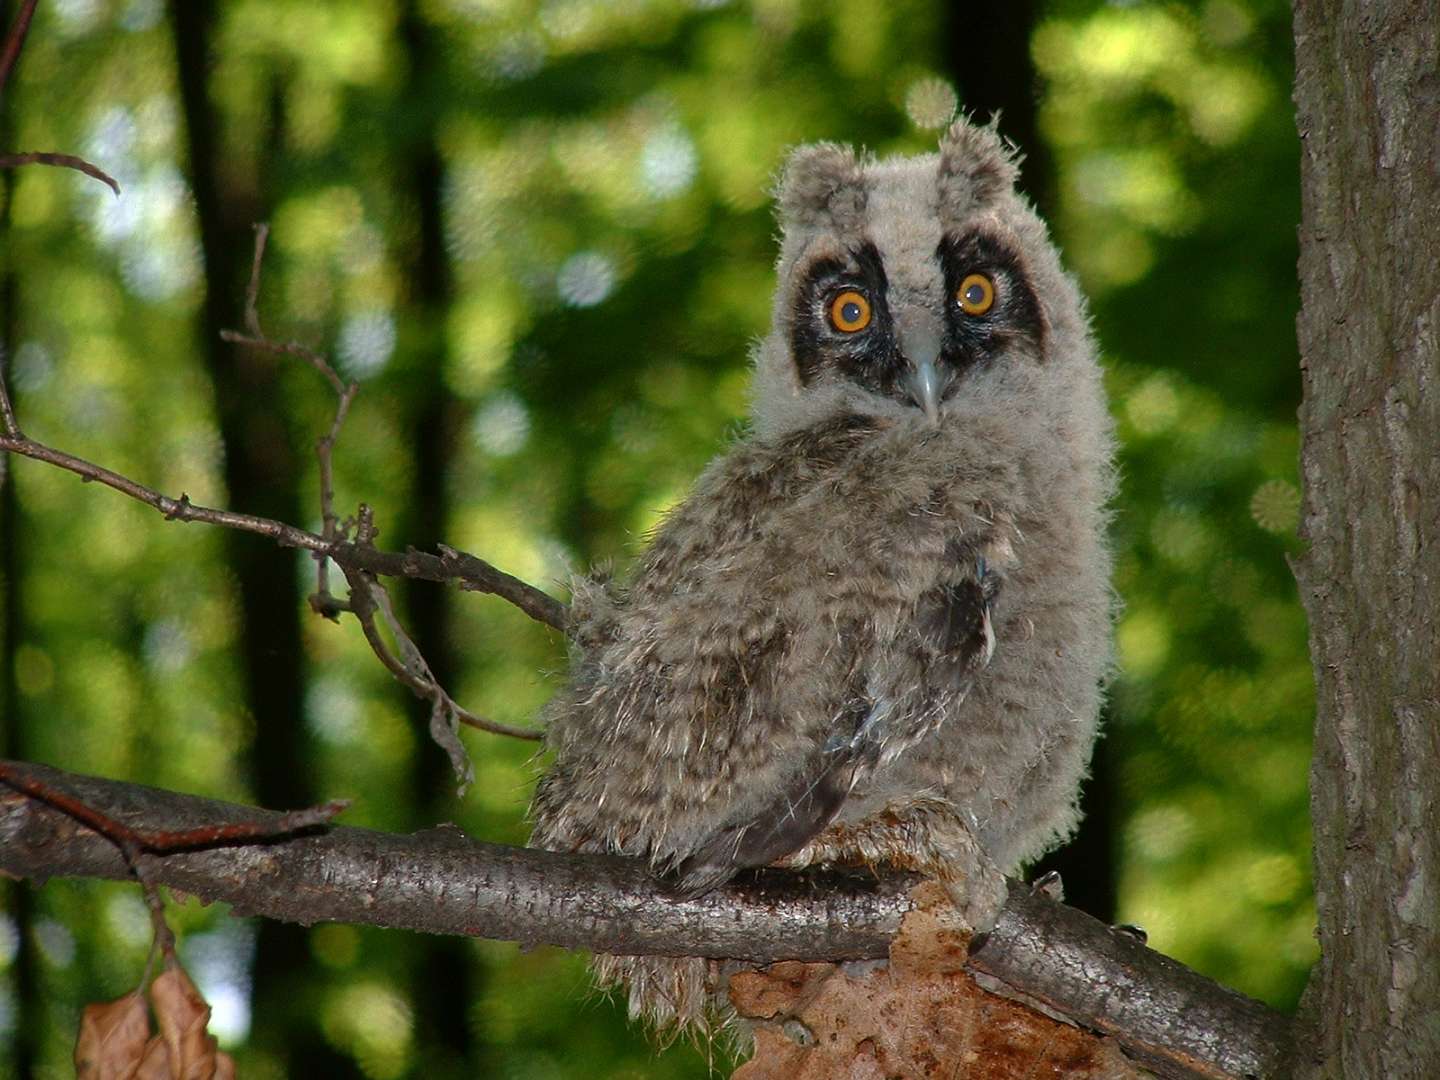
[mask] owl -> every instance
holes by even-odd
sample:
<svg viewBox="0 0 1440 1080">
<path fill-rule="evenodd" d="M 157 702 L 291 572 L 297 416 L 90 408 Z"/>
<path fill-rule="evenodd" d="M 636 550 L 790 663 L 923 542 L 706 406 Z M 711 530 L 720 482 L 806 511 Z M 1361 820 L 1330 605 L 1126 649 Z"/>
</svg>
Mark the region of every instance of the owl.
<svg viewBox="0 0 1440 1080">
<path fill-rule="evenodd" d="M 628 582 L 583 577 L 574 583 L 575 656 L 567 685 L 548 706 L 546 743 L 554 755 L 533 802 L 533 844 L 559 852 L 613 852 L 645 860 L 680 896 L 703 895 L 749 867 L 842 864 L 903 867 L 938 878 L 974 927 L 994 922 L 1010 875 L 1072 833 L 1110 656 L 1111 599 L 1106 524 L 1113 479 L 1112 432 L 1083 301 L 1034 210 L 1014 189 L 1018 163 L 993 128 L 960 120 L 942 137 L 938 153 L 879 161 L 831 143 L 802 147 L 791 154 L 777 189 L 781 244 L 771 330 L 755 350 L 750 430 L 705 470 L 686 499 L 666 517 Z M 600 980 L 629 984 L 631 1012 L 662 1024 L 702 1025 L 714 967 L 701 960 L 599 957 Z"/>
</svg>

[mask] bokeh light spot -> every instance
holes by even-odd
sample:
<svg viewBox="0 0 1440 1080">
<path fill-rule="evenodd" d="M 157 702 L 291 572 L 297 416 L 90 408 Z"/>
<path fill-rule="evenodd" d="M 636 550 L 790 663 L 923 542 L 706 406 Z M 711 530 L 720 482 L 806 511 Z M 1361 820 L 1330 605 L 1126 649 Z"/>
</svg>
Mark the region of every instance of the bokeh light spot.
<svg viewBox="0 0 1440 1080">
<path fill-rule="evenodd" d="M 528 412 L 523 402 L 512 393 L 504 392 L 494 395 L 477 412 L 472 423 L 472 432 L 477 443 L 490 454 L 501 457 L 513 455 L 523 448 L 529 435 L 530 421 Z"/>
<path fill-rule="evenodd" d="M 617 275 L 613 261 L 602 253 L 587 251 L 572 256 L 562 264 L 556 278 L 556 287 L 562 302 L 574 307 L 586 308 L 598 305 L 608 297 L 615 287 Z"/>
<path fill-rule="evenodd" d="M 677 127 L 656 131 L 646 142 L 640 154 L 641 183 L 645 190 L 655 197 L 664 198 L 679 194 L 691 185 L 697 170 L 698 156 L 693 142 L 684 130 Z"/>
<path fill-rule="evenodd" d="M 1300 502 L 1300 493 L 1294 485 L 1286 481 L 1277 479 L 1265 482 L 1256 490 L 1250 501 L 1250 511 L 1253 518 L 1262 529 L 1277 533 L 1293 533 L 1298 525 Z"/>
<path fill-rule="evenodd" d="M 1153 435 L 1165 430 L 1175 422 L 1179 412 L 1179 397 L 1171 380 L 1163 374 L 1156 374 L 1149 377 L 1125 398 L 1124 407 L 1126 417 L 1138 433 L 1145 435 Z"/>
<path fill-rule="evenodd" d="M 343 322 L 338 339 L 337 348 L 343 370 L 353 378 L 362 379 L 373 375 L 382 370 L 390 360 L 396 345 L 396 328 L 394 318 L 388 311 L 375 310 L 350 314 Z"/>
<path fill-rule="evenodd" d="M 1121 665 L 1128 676 L 1142 678 L 1157 673 L 1170 654 L 1171 632 L 1168 619 L 1159 612 L 1140 609 L 1129 612 L 1117 629 L 1117 642 Z"/>
<path fill-rule="evenodd" d="M 947 126 L 955 114 L 958 104 L 956 92 L 948 82 L 936 76 L 928 76 L 915 80 L 908 89 L 905 98 L 905 111 L 916 127 L 923 129 L 938 129 Z"/>
</svg>

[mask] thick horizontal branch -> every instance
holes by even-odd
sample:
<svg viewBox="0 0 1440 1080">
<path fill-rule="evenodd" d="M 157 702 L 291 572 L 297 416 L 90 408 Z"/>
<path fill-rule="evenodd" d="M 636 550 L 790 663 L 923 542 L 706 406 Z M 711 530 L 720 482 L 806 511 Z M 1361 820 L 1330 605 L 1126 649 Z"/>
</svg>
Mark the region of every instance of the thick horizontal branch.
<svg viewBox="0 0 1440 1080">
<path fill-rule="evenodd" d="M 144 856 L 147 879 L 232 905 L 234 912 L 305 924 L 338 921 L 637 955 L 700 955 L 759 963 L 883 958 L 909 907 L 913 876 L 763 870 L 738 886 L 695 900 L 673 899 L 634 859 L 560 854 L 477 842 L 451 826 L 400 836 L 344 826 L 319 829 L 286 840 Z M 1284 1017 L 1211 981 L 1096 921 L 1015 884 L 998 926 L 972 948 L 971 967 L 1016 993 L 1117 1039 L 1161 1075 L 1184 1077 L 1284 1076 L 1289 1024 Z M 57 809 L 0 785 L 0 873 L 41 880 L 57 876 L 130 878 L 129 868 L 115 845 Z M 281 814 L 25 764 L 26 773 L 141 831 L 171 831 L 245 822 L 276 825 Z"/>
<path fill-rule="evenodd" d="M 1146 946 L 1134 936 L 1114 930 L 1082 912 L 1033 893 L 1028 887 L 1011 881 L 1008 900 L 998 926 L 972 943 L 969 969 L 990 976 L 1082 1026 L 1119 1038 L 1127 1053 L 1163 1077 L 1288 1077 L 1291 1020 L 1267 1007 L 1209 979 Z"/>
</svg>

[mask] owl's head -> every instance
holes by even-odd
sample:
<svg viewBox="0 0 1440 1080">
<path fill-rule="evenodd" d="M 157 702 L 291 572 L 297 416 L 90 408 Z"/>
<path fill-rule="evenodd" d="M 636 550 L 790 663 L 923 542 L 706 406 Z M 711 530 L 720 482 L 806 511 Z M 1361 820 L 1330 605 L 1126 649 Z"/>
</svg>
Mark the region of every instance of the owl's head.
<svg viewBox="0 0 1440 1080">
<path fill-rule="evenodd" d="M 881 160 L 868 159 L 834 143 L 800 147 L 789 158 L 777 191 L 782 239 L 773 324 L 757 355 L 752 418 L 757 435 L 770 438 L 847 413 L 936 425 L 958 412 L 957 403 L 1020 389 L 1015 376 L 1080 353 L 1090 361 L 1082 301 L 1060 265 L 1043 224 L 1014 189 L 1018 162 L 993 128 L 959 120 L 947 131 L 936 154 Z"/>
</svg>

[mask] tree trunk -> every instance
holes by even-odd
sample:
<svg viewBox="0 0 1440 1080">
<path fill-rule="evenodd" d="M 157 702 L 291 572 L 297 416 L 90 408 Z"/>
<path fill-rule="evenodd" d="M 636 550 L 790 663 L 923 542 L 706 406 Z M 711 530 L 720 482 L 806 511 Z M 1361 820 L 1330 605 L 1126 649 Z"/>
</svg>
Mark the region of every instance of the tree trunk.
<svg viewBox="0 0 1440 1080">
<path fill-rule="evenodd" d="M 16 488 L 15 461 L 6 456 L 0 457 L 0 757 L 22 757 L 26 751 L 21 735 L 21 701 L 17 678 L 17 654 L 25 638 L 23 592 L 22 509 Z M 0 989 L 8 992 L 14 1002 L 13 1035 L 7 1061 L 0 1057 L 0 1074 L 9 1065 L 12 1076 L 30 1077 L 39 1058 L 42 1005 L 39 962 L 35 935 L 35 895 L 20 882 L 0 882 L 0 911 L 10 916 L 15 953 Z M 14 402 L 20 392 L 12 376 L 12 360 L 19 345 L 19 269 L 9 238 L 16 174 L 13 170 L 0 170 L 0 377 L 5 378 Z M 17 111 L 13 106 L 0 112 L 0 152 L 14 149 Z M 0 3 L 0 32 L 10 27 L 18 10 L 15 4 Z M 16 91 L 13 80 L 6 89 L 11 102 Z"/>
<path fill-rule="evenodd" d="M 1302 534 L 1311 547 L 1296 567 L 1308 613 L 1318 696 L 1312 788 L 1319 932 L 1322 954 L 1302 1004 L 1302 1077 L 1440 1077 L 1440 563 L 1440 454 L 1440 337 L 1440 11 L 1431 0 L 1380 0 L 1367 4 L 1296 0 L 1297 110 L 1302 147 L 1301 310 L 1298 325 L 1304 380 L 1302 468 L 1306 490 Z"/>
<path fill-rule="evenodd" d="M 463 407 L 445 381 L 448 344 L 447 328 L 454 291 L 443 232 L 443 165 L 436 122 L 444 96 L 434 84 L 442 76 L 444 57 L 433 38 L 436 30 L 425 22 L 413 0 L 402 7 L 399 29 L 409 75 L 399 102 L 407 135 L 401 138 L 393 172 L 407 181 L 408 195 L 401 212 L 413 214 L 413 227 L 401 231 L 405 245 L 395 253 L 409 287 L 399 310 L 401 356 L 408 360 L 406 401 L 414 471 L 407 516 L 396 533 L 421 543 L 453 534 L 450 474 Z M 471 1037 L 467 1013 L 481 993 L 480 971 L 471 951 L 444 939 L 424 938 L 417 942 L 410 970 L 410 998 L 414 1008 L 423 1072 L 430 1078 L 487 1075 L 484 1040 Z M 460 667 L 452 638 L 455 592 L 433 582 L 407 581 L 406 602 L 410 632 L 440 685 L 454 692 Z M 411 806 L 425 823 L 454 817 L 456 780 L 448 755 L 428 739 L 418 746 L 411 763 Z M 429 720 L 430 704 L 407 695 L 416 729 L 424 732 Z"/>
<path fill-rule="evenodd" d="M 199 351 L 214 388 L 218 424 L 225 448 L 224 471 L 229 506 L 284 521 L 301 521 L 295 441 L 277 407 L 279 367 L 290 360 L 221 342 L 220 329 L 240 326 L 254 240 L 252 226 L 266 216 L 265 183 L 275 167 L 276 116 L 256 139 L 256 159 L 248 159 L 220 137 L 221 119 L 208 90 L 220 7 L 212 2 L 174 0 L 170 8 L 189 167 L 205 269 L 205 291 Z M 315 761 L 315 751 L 301 715 L 306 677 L 300 627 L 302 601 L 293 556 L 260 537 L 231 531 L 226 534 L 227 560 L 234 574 L 239 601 L 243 702 L 256 723 L 247 759 L 256 797 L 269 806 L 302 806 L 316 801 L 310 772 L 300 764 Z M 251 977 L 254 1042 L 283 1063 L 287 1075 L 358 1075 L 349 1059 L 338 1054 L 323 1040 L 313 1010 L 300 1006 L 310 989 L 307 933 L 303 927 L 266 921 L 259 924 Z"/>
</svg>

